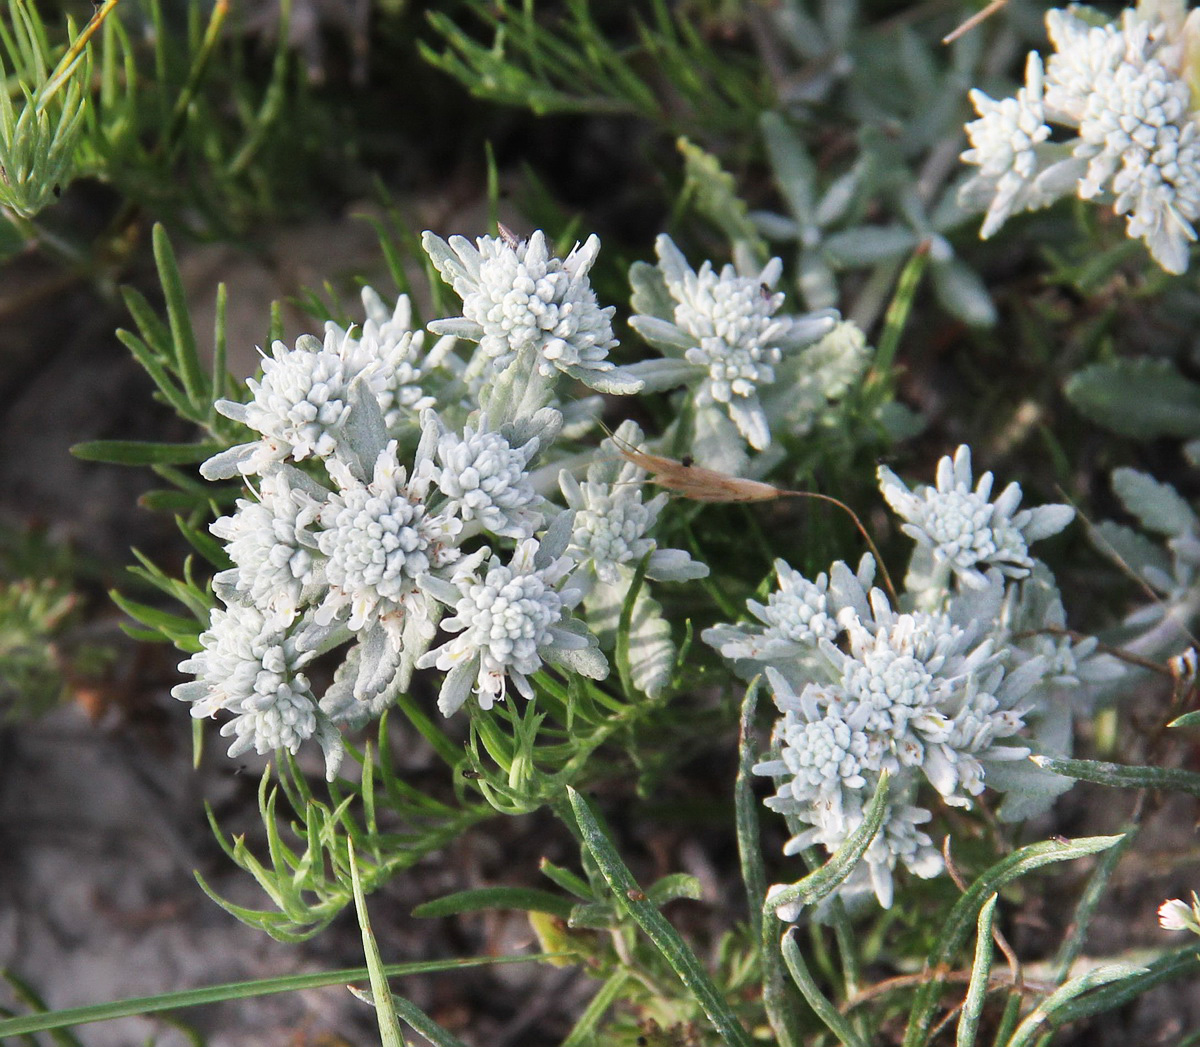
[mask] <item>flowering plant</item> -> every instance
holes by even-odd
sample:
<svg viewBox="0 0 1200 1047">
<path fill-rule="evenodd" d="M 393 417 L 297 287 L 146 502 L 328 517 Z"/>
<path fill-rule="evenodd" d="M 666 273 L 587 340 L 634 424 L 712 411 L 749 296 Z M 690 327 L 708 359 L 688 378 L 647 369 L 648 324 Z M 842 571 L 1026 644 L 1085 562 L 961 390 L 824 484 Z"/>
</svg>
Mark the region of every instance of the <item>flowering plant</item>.
<svg viewBox="0 0 1200 1047">
<path fill-rule="evenodd" d="M 608 40 L 586 0 L 568 3 L 559 21 L 506 0 L 463 0 L 497 36 L 490 48 L 435 11 L 448 52 L 425 54 L 479 95 L 546 111 L 636 115 L 649 154 L 669 131 L 681 157 L 669 233 L 624 235 L 598 214 L 605 244 L 546 202 L 515 208 L 546 227 L 420 235 L 377 221 L 393 291 L 363 279 L 350 312 L 309 292 L 305 333 L 289 333 L 277 308 L 258 365 L 244 382 L 227 373 L 223 291 L 211 362 L 195 341 L 183 280 L 163 226 L 152 237 L 167 318 L 127 291 L 137 331 L 121 333 L 165 401 L 203 435 L 190 444 L 95 442 L 82 455 L 153 466 L 172 486 L 146 501 L 175 511 L 192 554 L 177 577 L 144 556 L 134 572 L 183 610 L 118 593 L 140 639 L 170 640 L 183 654 L 169 706 L 193 718 L 199 759 L 213 719 L 238 767 L 258 767 L 262 836 L 211 823 L 233 864 L 250 874 L 265 896 L 257 903 L 203 879 L 201 885 L 222 906 L 275 938 L 298 943 L 328 928 L 352 903 L 382 1042 L 399 1046 L 403 1021 L 438 1047 L 463 1047 L 431 995 L 395 996 L 368 899 L 402 883 L 420 896 L 414 916 L 462 919 L 465 938 L 479 910 L 508 909 L 565 1044 L 871 1044 L 935 1047 L 953 1021 L 960 1046 L 1026 1047 L 1047 1027 L 1089 1020 L 1199 963 L 1191 948 L 1154 955 L 1108 947 L 1086 936 L 1121 858 L 1152 821 L 1158 792 L 1200 796 L 1179 737 L 1196 723 L 1199 518 L 1187 479 L 1164 470 L 1196 457 L 1200 405 L 1178 332 L 1196 302 L 1180 281 L 1200 212 L 1192 54 L 1197 21 L 1178 0 L 1144 0 L 1114 21 L 1080 6 L 1050 12 L 1052 55 L 1032 53 L 1016 96 L 996 101 L 977 87 L 1000 81 L 1031 41 L 1018 12 L 951 30 L 947 52 L 926 29 L 944 10 L 883 21 L 866 4 L 661 5 L 634 43 Z M 45 92 L 0 107 L 1 203 L 20 225 L 90 156 L 127 141 L 98 116 L 120 94 L 107 60 L 94 99 L 75 45 Z M 1104 201 L 1137 243 L 1088 256 L 1100 235 L 1093 210 L 1058 208 L 1030 221 L 1053 234 L 1023 255 L 1007 221 L 1066 197 Z M 1012 882 L 1087 862 L 1087 882 L 1059 873 L 1038 933 L 1061 940 L 1052 963 L 1027 939 Z M 155 149 L 168 163 L 189 152 L 184 135 L 228 5 L 216 6 L 169 128 Z M 231 187 L 269 136 L 264 106 L 247 142 L 223 165 L 222 140 L 199 152 Z M 1118 834 L 1059 836 L 1076 825 L 1112 829 L 1093 787 L 1134 791 Z M 1059 386 L 1088 418 L 1149 446 L 1105 444 L 1056 413 Z M 37 24 L 1 38 L 46 84 Z M 1161 906 L 1163 927 L 1196 930 L 1196 908 L 1174 898 Z M 1138 583 L 1120 593 L 1082 536 Z M 504 868 L 487 867 L 464 841 L 490 835 Z M 1116 521 L 1090 522 L 1110 475 Z M 536 816 L 536 845 L 497 816 Z M 0 1017 L 0 1039 L 47 1029 Z M 762 51 L 762 77 L 736 58 L 743 43 Z M 480 954 L 509 952 L 509 938 L 477 942 Z M 1013 967 L 993 973 L 994 944 Z"/>
</svg>

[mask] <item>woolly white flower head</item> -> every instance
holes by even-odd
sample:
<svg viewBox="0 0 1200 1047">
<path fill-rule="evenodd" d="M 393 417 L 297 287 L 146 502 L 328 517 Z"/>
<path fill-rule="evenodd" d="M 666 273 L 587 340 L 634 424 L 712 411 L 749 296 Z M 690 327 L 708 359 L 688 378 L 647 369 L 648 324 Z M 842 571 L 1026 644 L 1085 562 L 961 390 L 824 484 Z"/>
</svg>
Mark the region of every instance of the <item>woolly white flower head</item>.
<svg viewBox="0 0 1200 1047">
<path fill-rule="evenodd" d="M 962 161 L 980 166 L 973 192 L 984 191 L 990 199 L 980 236 L 987 239 L 1015 212 L 1035 207 L 1034 181 L 1038 171 L 1037 146 L 1049 138 L 1052 129 L 1045 122 L 1043 99 L 1043 68 L 1040 56 L 1035 51 L 1028 56 L 1025 83 L 1015 97 L 995 101 L 980 90 L 971 90 L 970 98 L 981 118 L 965 126 L 972 147 L 962 154 Z"/>
<path fill-rule="evenodd" d="M 380 405 L 388 431 L 395 431 L 403 421 L 415 422 L 422 411 L 433 406 L 436 400 L 421 387 L 426 373 L 445 353 L 447 346 L 441 344 L 427 357 L 424 350 L 425 332 L 412 330 L 412 308 L 408 295 L 400 295 L 391 312 L 376 291 L 368 285 L 361 293 L 366 319 L 359 330 L 344 331 L 331 321 L 326 323 L 327 336 L 349 339 L 345 354 L 350 374 L 367 372 L 371 389 Z"/>
<path fill-rule="evenodd" d="M 591 650 L 597 657 L 572 666 L 590 677 L 603 678 L 608 669 L 587 631 L 571 627 L 566 613 L 582 598 L 580 590 L 561 586 L 575 565 L 567 556 L 542 556 L 537 539 L 520 541 L 508 565 L 489 555 L 476 555 L 463 562 L 453 579 L 458 591 L 453 603 L 455 615 L 442 621 L 442 627 L 458 636 L 421 656 L 418 667 L 434 666 L 449 673 L 437 702 L 444 715 L 450 715 L 464 703 L 472 687 L 483 710 L 506 697 L 508 680 L 528 700 L 535 696 L 528 677 L 540 669 L 546 657 L 558 661 L 571 654 Z M 485 563 L 487 569 L 481 578 L 478 569 Z"/>
<path fill-rule="evenodd" d="M 253 747 L 260 755 L 282 748 L 294 753 L 305 739 L 316 736 L 326 754 L 327 774 L 331 779 L 341 758 L 341 739 L 317 707 L 307 678 L 299 671 L 314 655 L 298 651 L 287 633 L 290 617 L 277 613 L 265 614 L 254 606 L 231 604 L 228 608 L 214 607 L 208 629 L 200 635 L 201 651 L 180 663 L 180 671 L 196 675 L 196 679 L 172 688 L 175 697 L 192 703 L 191 716 L 201 719 L 221 711 L 235 714 L 221 729 L 222 736 L 234 735 L 228 754 L 234 758 Z"/>
<path fill-rule="evenodd" d="M 355 374 L 346 357 L 355 345 L 350 337 L 330 331 L 323 343 L 311 335 L 300 335 L 293 350 L 280 341 L 273 343 L 271 356 L 264 355 L 262 380 L 250 379 L 246 383 L 253 397 L 247 404 L 221 399 L 214 404 L 220 413 L 262 434 L 259 441 L 235 447 L 205 462 L 200 471 L 209 479 L 225 478 L 238 472 L 245 474 L 261 473 L 272 464 L 286 459 L 325 458 L 335 453 L 339 430 L 349 414 L 349 383 Z"/>
<path fill-rule="evenodd" d="M 432 322 L 430 330 L 479 342 L 479 355 L 493 375 L 500 373 L 523 356 L 533 355 L 536 372 L 546 378 L 560 371 L 603 391 L 622 393 L 637 392 L 641 383 L 628 379 L 606 356 L 617 343 L 611 325 L 614 307 L 600 308 L 587 276 L 601 245 L 595 234 L 561 261 L 552 255 L 544 233 L 538 229 L 524 242 L 511 235 L 478 238 L 474 246 L 462 236 L 451 237 L 448 243 L 426 231 L 422 242 L 439 272 L 463 300 L 463 318 Z"/>
<path fill-rule="evenodd" d="M 1200 216 L 1200 128 L 1185 63 L 1186 41 L 1200 32 L 1200 21 L 1194 13 L 1185 17 L 1183 3 L 1163 2 L 1127 10 L 1118 21 L 1097 27 L 1072 9 L 1048 11 L 1045 21 L 1056 51 L 1043 69 L 1038 54 L 1030 54 L 1025 85 L 1014 98 L 996 102 L 976 90 L 970 95 L 981 118 L 966 127 L 972 146 L 961 158 L 981 169 L 963 188 L 963 203 L 987 208 L 982 235 L 987 238 L 1015 211 L 1040 207 L 1074 190 L 1081 199 L 1111 198 L 1115 213 L 1127 216 L 1127 235 L 1144 240 L 1153 257 L 1170 273 L 1187 270 L 1189 243 L 1197 237 L 1192 223 Z M 1067 142 L 1050 145 L 1051 123 L 1074 130 L 1078 136 Z"/>
<path fill-rule="evenodd" d="M 442 511 L 456 513 L 465 521 L 478 520 L 479 524 L 494 534 L 520 539 L 530 537 L 542 526 L 543 516 L 536 508 L 544 501 L 534 488 L 527 469 L 541 442 L 536 435 L 515 448 L 501 433 L 488 431 L 486 415 L 480 419 L 476 427 L 466 426 L 462 436 L 442 430 L 435 448 L 436 461 L 428 460 L 423 470 L 448 500 Z M 426 415 L 426 424 L 438 425 L 435 417 Z"/>
<path fill-rule="evenodd" d="M 325 572 L 330 591 L 315 614 L 318 624 L 329 623 L 348 606 L 350 610 L 348 627 L 356 631 L 380 619 L 395 619 L 407 612 L 422 615 L 424 605 L 418 594 L 423 575 L 455 561 L 460 554 L 453 544 L 462 527 L 462 521 L 453 515 L 431 513 L 425 503 L 430 480 L 419 471 L 411 483 L 406 483 L 406 470 L 398 463 L 396 442 L 392 440 L 377 458 L 370 481 L 360 480 L 346 464 L 332 460 L 328 469 L 339 489 L 318 507 L 316 543 L 328 559 Z"/>
<path fill-rule="evenodd" d="M 568 507 L 575 510 L 574 527 L 568 552 L 581 567 L 607 585 L 617 585 L 623 573 L 631 571 L 649 554 L 645 573 L 648 579 L 682 581 L 706 576 L 709 568 L 693 560 L 684 550 L 660 548 L 650 535 L 669 496 L 663 492 L 644 502 L 642 488 L 647 476 L 646 471 L 620 453 L 640 449 L 644 434 L 633 421 L 626 421 L 608 438 L 602 442 L 596 460 L 589 466 L 586 480 L 580 483 L 566 469 L 559 473 L 559 484 Z"/>
<path fill-rule="evenodd" d="M 961 445 L 953 457 L 942 457 L 937 466 L 936 486 L 922 485 L 911 491 L 887 466 L 880 466 L 878 473 L 881 491 L 892 509 L 906 521 L 901 529 L 930 551 L 937 562 L 947 564 L 965 585 L 981 589 L 988 585 L 985 572 L 993 567 L 1008 577 L 1025 577 L 1035 562 L 1027 550 L 1032 542 L 1059 532 L 1073 519 L 1074 509 L 1065 505 L 1049 505 L 1018 511 L 1022 493 L 1019 483 L 1010 483 L 992 503 L 989 499 L 994 481 L 991 472 L 983 473 L 973 491 L 970 447 Z"/>
<path fill-rule="evenodd" d="M 284 613 L 289 619 L 295 616 L 304 586 L 312 582 L 319 565 L 314 562 L 315 540 L 307 530 L 313 515 L 312 500 L 293 490 L 285 473 L 278 469 L 267 474 L 258 485 L 258 500 L 238 499 L 235 514 L 217 519 L 209 528 L 212 533 L 226 542 L 226 549 L 236 568 L 217 575 L 216 582 L 228 584 L 255 606 Z"/>
<path fill-rule="evenodd" d="M 766 606 L 753 599 L 747 601 L 747 608 L 762 624 L 718 625 L 705 630 L 701 637 L 727 659 L 769 662 L 789 676 L 796 661 L 806 662 L 816 655 L 821 640 L 834 641 L 841 630 L 837 615 L 847 604 L 846 593 L 864 593 L 874 580 L 875 564 L 870 554 L 863 556 L 856 575 L 843 561 L 835 563 L 828 574 L 822 573 L 812 582 L 780 558 L 774 564 L 778 586 L 768 597 Z"/>
</svg>

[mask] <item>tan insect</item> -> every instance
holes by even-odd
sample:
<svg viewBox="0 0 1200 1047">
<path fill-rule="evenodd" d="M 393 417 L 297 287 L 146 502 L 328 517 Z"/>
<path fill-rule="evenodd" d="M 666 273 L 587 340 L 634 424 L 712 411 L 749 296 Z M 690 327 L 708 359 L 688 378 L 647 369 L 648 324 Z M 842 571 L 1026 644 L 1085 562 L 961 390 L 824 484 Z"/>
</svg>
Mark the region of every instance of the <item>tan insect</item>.
<svg viewBox="0 0 1200 1047">
<path fill-rule="evenodd" d="M 874 556 L 881 578 L 893 602 L 897 602 L 897 595 L 877 547 L 858 515 L 846 504 L 837 498 L 815 492 L 787 490 L 756 480 L 732 476 L 694 464 L 690 456 L 678 460 L 644 452 L 627 444 L 610 431 L 609 437 L 618 455 L 649 474 L 649 481 L 690 500 L 706 503 L 743 503 L 769 501 L 787 497 L 806 498 L 832 504 L 848 514 Z"/>
</svg>

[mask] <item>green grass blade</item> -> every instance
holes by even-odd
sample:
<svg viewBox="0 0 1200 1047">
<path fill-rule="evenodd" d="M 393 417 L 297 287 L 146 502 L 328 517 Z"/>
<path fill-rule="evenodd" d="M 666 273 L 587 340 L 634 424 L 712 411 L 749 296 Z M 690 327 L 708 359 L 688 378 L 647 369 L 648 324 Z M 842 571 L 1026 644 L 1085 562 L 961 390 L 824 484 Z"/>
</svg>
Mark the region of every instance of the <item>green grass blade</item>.
<svg viewBox="0 0 1200 1047">
<path fill-rule="evenodd" d="M 347 841 L 351 877 L 356 911 L 364 948 L 382 1047 L 405 1047 L 403 1035 L 376 940 L 370 926 L 353 841 Z"/>
<path fill-rule="evenodd" d="M 134 1017 L 200 1005 L 328 986 L 367 979 L 371 975 L 367 968 L 361 967 L 249 981 L 221 984 L 202 988 L 122 1000 L 0 1020 L 0 1039 L 126 1017 Z M 544 953 L 517 957 L 427 961 L 414 963 L 384 965 L 381 970 L 386 977 L 445 971 L 494 964 L 535 961 L 549 958 Z"/>
<path fill-rule="evenodd" d="M 586 799 L 570 786 L 566 788 L 585 847 L 600 869 L 618 901 L 650 939 L 693 995 L 729 1047 L 751 1047 L 751 1040 L 695 955 L 671 925 L 645 896 L 603 832 Z"/>
<path fill-rule="evenodd" d="M 867 380 L 872 385 L 881 383 L 884 388 L 890 388 L 892 367 L 902 335 L 908 320 L 919 284 L 928 262 L 928 243 L 923 243 L 918 247 L 901 272 L 894 295 L 885 315 L 883 328 L 872 369 L 872 377 Z"/>
</svg>

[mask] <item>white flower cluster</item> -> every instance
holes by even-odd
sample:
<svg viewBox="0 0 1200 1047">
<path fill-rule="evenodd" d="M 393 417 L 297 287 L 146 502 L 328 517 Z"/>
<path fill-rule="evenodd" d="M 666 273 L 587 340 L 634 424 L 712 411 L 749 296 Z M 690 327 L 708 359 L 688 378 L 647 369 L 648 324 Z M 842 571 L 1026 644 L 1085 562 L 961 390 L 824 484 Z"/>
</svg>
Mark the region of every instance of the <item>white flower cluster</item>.
<svg viewBox="0 0 1200 1047">
<path fill-rule="evenodd" d="M 1157 262 L 1170 273 L 1183 273 L 1187 269 L 1189 244 L 1197 238 L 1193 224 L 1200 215 L 1200 134 L 1189 64 L 1200 27 L 1200 15 L 1187 13 L 1185 0 L 1144 0 L 1113 23 L 1098 24 L 1079 8 L 1053 9 L 1046 14 L 1047 33 L 1056 50 L 1045 64 L 1037 52 L 1029 54 L 1024 85 L 1014 97 L 995 101 L 977 89 L 970 94 L 980 118 L 966 126 L 971 145 L 961 158 L 980 169 L 962 188 L 963 204 L 987 211 L 980 235 L 988 238 L 1012 213 L 1043 207 L 1068 193 L 1112 203 L 1115 213 L 1126 216 L 1128 236 L 1142 239 Z M 1068 141 L 1051 141 L 1054 125 L 1075 133 Z"/>
<path fill-rule="evenodd" d="M 323 342 L 311 335 L 300 335 L 293 350 L 277 340 L 263 360 L 261 379 L 248 379 L 251 399 L 244 403 L 221 398 L 215 405 L 220 414 L 244 424 L 261 435 L 257 440 L 236 446 L 208 460 L 200 471 L 209 480 L 261 474 L 271 463 L 331 457 L 349 415 L 349 386 L 360 375 L 378 402 L 390 435 L 399 435 L 405 426 L 414 427 L 422 410 L 436 402 L 420 385 L 427 375 L 433 375 L 447 359 L 455 340 L 442 337 L 427 354 L 424 350 L 425 332 L 411 330 L 412 314 L 410 299 L 402 294 L 390 314 L 377 293 L 368 286 L 361 292 L 367 317 L 358 336 L 329 321 Z"/>
<path fill-rule="evenodd" d="M 990 474 L 971 489 L 970 453 L 965 447 L 939 464 L 937 486 L 910 490 L 888 469 L 879 470 L 883 492 L 918 545 L 899 608 L 874 583 L 876 564 L 866 555 L 856 572 L 840 562 L 811 582 L 781 560 L 776 565 L 778 588 L 765 603 L 748 602 L 756 623 L 710 627 L 703 636 L 748 677 L 763 670 L 781 715 L 773 734 L 774 754 L 754 769 L 775 779 L 778 791 L 766 804 L 787 816 L 793 832 L 787 854 L 818 844 L 832 853 L 856 830 L 885 770 L 891 779 L 884 825 L 842 891 L 850 895 L 871 891 L 885 908 L 892 902 L 894 870 L 899 866 L 920 877 L 934 876 L 942 869 L 941 857 L 924 827 L 934 818 L 919 796 L 926 785 L 948 806 L 971 807 L 987 786 L 1009 792 L 1001 816 L 1024 816 L 1062 791 L 1062 783 L 1024 758 L 1048 741 L 1034 723 L 1044 716 L 1052 690 L 1103 677 L 1108 663 L 1095 664 L 1095 641 L 1074 642 L 1061 636 L 1062 608 L 1047 569 L 1028 554 L 1028 543 L 1064 528 L 1073 515 L 1064 505 L 1017 511 L 1021 490 L 1014 483 L 992 504 Z M 780 915 L 792 919 L 796 913 L 785 905 Z"/>
<path fill-rule="evenodd" d="M 805 371 L 802 350 L 836 331 L 839 318 L 835 310 L 825 310 L 799 317 L 778 314 L 785 295 L 772 290 L 783 270 L 778 257 L 757 270 L 742 258 L 737 268 L 728 264 L 718 272 L 708 260 L 695 272 L 679 249 L 665 233 L 657 238 L 658 268 L 634 266 L 635 306 L 643 311 L 629 322 L 647 342 L 664 353 L 665 359 L 638 363 L 628 369 L 651 390 L 686 385 L 692 392 L 699 430 L 733 426 L 737 435 L 754 450 L 763 451 L 771 445 L 772 418 L 766 400 L 777 397 L 781 415 L 796 404 L 793 394 Z M 843 394 L 865 365 L 862 345 L 841 338 L 822 348 L 821 368 L 829 374 L 828 389 L 821 390 L 832 398 Z M 704 454 L 703 443 L 697 442 L 698 460 L 717 469 L 728 463 Z"/>
<path fill-rule="evenodd" d="M 1019 511 L 1022 492 L 1019 483 L 1010 483 L 993 502 L 989 500 L 993 484 L 992 473 L 984 473 L 973 490 L 970 448 L 963 444 L 952 458 L 944 457 L 938 462 L 935 487 L 923 485 L 912 491 L 885 465 L 878 470 L 881 491 L 893 510 L 905 521 L 901 528 L 932 556 L 936 566 L 946 566 L 968 587 L 983 588 L 988 584 L 986 573 L 993 568 L 1009 578 L 1027 577 L 1034 562 L 1027 549 L 1032 542 L 1059 532 L 1071 522 L 1075 511 L 1067 505 L 1049 505 Z"/>
<path fill-rule="evenodd" d="M 425 239 L 431 258 L 463 298 L 463 317 L 430 325 L 442 337 L 427 354 L 405 295 L 390 310 L 372 289 L 363 290 L 366 321 L 360 326 L 326 325 L 324 341 L 301 335 L 293 350 L 276 341 L 246 402 L 218 401 L 219 412 L 252 428 L 258 438 L 223 451 L 200 467 L 208 479 L 244 477 L 250 493 L 211 527 L 233 564 L 213 580 L 218 601 L 197 652 L 180 666 L 196 678 L 173 691 L 198 715 L 233 714 L 222 732 L 236 736 L 230 752 L 296 750 L 307 738 L 319 741 L 332 778 L 343 751 L 338 727 L 360 725 L 386 708 L 422 668 L 443 671 L 438 707 L 449 716 L 475 695 L 479 709 L 489 709 L 512 689 L 532 699 L 531 677 L 548 664 L 598 680 L 609 672 L 598 631 L 607 647 L 639 565 L 649 579 L 686 580 L 708 572 L 681 550 L 660 549 L 651 534 L 667 496 L 642 501 L 643 473 L 607 445 L 582 484 L 558 465 L 535 467 L 564 429 L 564 412 L 554 406 L 554 381 L 565 374 L 607 391 L 635 391 L 641 385 L 609 362 L 612 308 L 600 308 L 586 276 L 600 246 L 595 236 L 560 262 L 540 232 L 529 238 Z M 643 585 L 635 598 L 630 677 L 647 694 L 659 693 L 675 667 L 669 627 Z M 333 678 L 318 697 L 312 662 L 335 651 Z M 459 337 L 479 342 L 471 360 L 461 361 L 452 351 Z M 566 507 L 544 497 L 559 473 Z M 641 442 L 641 432 L 630 423 L 618 430 L 629 447 Z M 587 623 L 571 613 L 587 596 Z M 448 638 L 434 647 L 440 625 Z"/>
<path fill-rule="evenodd" d="M 489 380 L 516 363 L 546 379 L 560 371 L 600 391 L 621 394 L 637 392 L 642 386 L 607 359 L 608 351 L 617 345 L 611 326 L 613 307 L 599 308 L 587 276 L 601 247 L 595 234 L 561 261 L 552 255 L 543 232 L 537 231 L 525 242 L 507 233 L 499 238 L 480 237 L 474 245 L 459 235 L 446 242 L 426 231 L 422 242 L 439 272 L 463 300 L 463 317 L 434 321 L 431 330 L 478 343 L 479 352 L 467 374 Z"/>
</svg>

